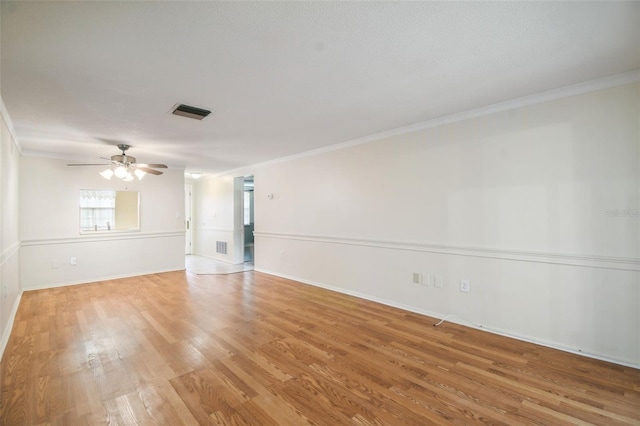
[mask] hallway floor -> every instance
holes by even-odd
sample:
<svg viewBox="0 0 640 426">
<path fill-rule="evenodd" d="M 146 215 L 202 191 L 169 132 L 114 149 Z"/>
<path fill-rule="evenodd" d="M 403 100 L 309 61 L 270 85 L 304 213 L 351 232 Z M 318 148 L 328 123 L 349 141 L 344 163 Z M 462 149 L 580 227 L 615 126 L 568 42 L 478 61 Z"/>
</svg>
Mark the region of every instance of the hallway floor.
<svg viewBox="0 0 640 426">
<path fill-rule="evenodd" d="M 246 262 L 242 264 L 233 264 L 203 256 L 195 255 L 185 255 L 185 266 L 187 271 L 198 275 L 219 274 L 229 274 L 250 271 L 254 271 L 254 266 L 253 262 Z"/>
</svg>

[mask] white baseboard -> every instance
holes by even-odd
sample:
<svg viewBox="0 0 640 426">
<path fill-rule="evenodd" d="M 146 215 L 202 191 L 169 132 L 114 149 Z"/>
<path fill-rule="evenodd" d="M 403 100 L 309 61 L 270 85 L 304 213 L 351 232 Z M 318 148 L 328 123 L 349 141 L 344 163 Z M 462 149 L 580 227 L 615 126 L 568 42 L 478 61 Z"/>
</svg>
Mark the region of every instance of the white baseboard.
<svg viewBox="0 0 640 426">
<path fill-rule="evenodd" d="M 2 361 L 5 349 L 8 343 L 10 337 L 14 322 L 21 299 L 23 292 L 20 292 L 15 300 L 10 313 L 8 321 L 4 330 L 3 329 L 2 337 L 0 341 L 0 361 Z"/>
<path fill-rule="evenodd" d="M 590 358 L 625 366 L 640 369 L 640 363 L 632 363 L 621 360 L 603 356 L 560 345 L 556 343 L 542 340 L 529 336 L 522 335 L 505 330 L 476 324 L 470 321 L 466 321 L 460 317 L 456 319 L 447 319 L 447 321 L 460 325 L 518 340 Z M 435 318 L 441 320 L 450 316 L 439 313 L 421 309 L 415 307 L 376 297 L 358 292 L 347 290 L 341 288 L 272 271 L 256 267 L 255 271 L 283 278 L 341 293 L 404 310 L 410 312 Z"/>
<path fill-rule="evenodd" d="M 23 287 L 23 291 L 27 291 L 47 289 L 68 286 L 86 284 L 132 277 L 178 271 L 185 271 L 183 267 L 178 269 L 157 270 L 155 271 L 139 272 L 128 274 L 124 274 L 100 277 L 92 278 L 88 280 L 69 281 L 25 287 Z"/>
</svg>

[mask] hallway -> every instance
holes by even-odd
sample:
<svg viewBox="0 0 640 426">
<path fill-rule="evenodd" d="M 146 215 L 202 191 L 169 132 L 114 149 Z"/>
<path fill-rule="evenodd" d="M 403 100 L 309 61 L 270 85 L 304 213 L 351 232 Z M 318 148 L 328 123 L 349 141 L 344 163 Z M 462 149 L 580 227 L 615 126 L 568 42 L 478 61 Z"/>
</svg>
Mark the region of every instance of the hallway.
<svg viewBox="0 0 640 426">
<path fill-rule="evenodd" d="M 188 272 L 198 275 L 223 274 L 229 274 L 250 271 L 254 271 L 254 266 L 253 262 L 246 262 L 242 264 L 233 264 L 221 261 L 208 257 L 196 255 L 185 255 L 185 267 Z"/>
</svg>

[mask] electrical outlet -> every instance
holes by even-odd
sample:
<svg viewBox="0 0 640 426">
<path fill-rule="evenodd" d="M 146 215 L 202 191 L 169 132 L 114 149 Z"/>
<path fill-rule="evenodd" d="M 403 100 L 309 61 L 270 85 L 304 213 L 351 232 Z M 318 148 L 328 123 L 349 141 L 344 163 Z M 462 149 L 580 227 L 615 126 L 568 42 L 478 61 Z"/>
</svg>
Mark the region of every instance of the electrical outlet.
<svg viewBox="0 0 640 426">
<path fill-rule="evenodd" d="M 469 293 L 470 291 L 470 281 L 468 280 L 461 280 L 460 285 L 460 291 L 463 292 Z"/>
<path fill-rule="evenodd" d="M 423 284 L 423 277 L 421 273 L 415 272 L 413 274 L 412 280 L 413 278 L 413 283 L 418 284 Z"/>
</svg>

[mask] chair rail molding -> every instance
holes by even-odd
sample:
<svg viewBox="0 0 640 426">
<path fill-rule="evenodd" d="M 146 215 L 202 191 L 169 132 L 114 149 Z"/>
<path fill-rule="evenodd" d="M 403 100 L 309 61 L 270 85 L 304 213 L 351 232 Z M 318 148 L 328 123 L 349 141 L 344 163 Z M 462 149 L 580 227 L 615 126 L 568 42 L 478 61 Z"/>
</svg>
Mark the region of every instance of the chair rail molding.
<svg viewBox="0 0 640 426">
<path fill-rule="evenodd" d="M 95 235 L 86 234 L 73 237 L 50 238 L 44 239 L 24 240 L 21 245 L 24 247 L 33 246 L 37 246 L 57 244 L 72 244 L 98 242 L 120 240 L 145 239 L 179 237 L 184 236 L 186 231 L 169 231 L 165 232 L 158 232 L 146 233 L 142 232 L 120 233 L 114 232 L 113 234 L 103 233 Z"/>
<path fill-rule="evenodd" d="M 0 253 L 0 265 L 2 265 L 12 256 L 17 252 L 21 246 L 21 242 L 19 241 L 18 241 L 8 247 Z"/>
<path fill-rule="evenodd" d="M 321 243 L 350 245 L 395 250 L 436 253 L 460 256 L 479 257 L 505 260 L 542 263 L 621 270 L 626 271 L 640 271 L 640 258 L 613 257 L 607 256 L 575 254 L 569 253 L 541 252 L 511 249 L 484 247 L 461 246 L 431 243 L 366 239 L 348 237 L 296 234 L 256 231 L 253 235 L 257 238 L 264 238 L 292 240 Z"/>
</svg>

